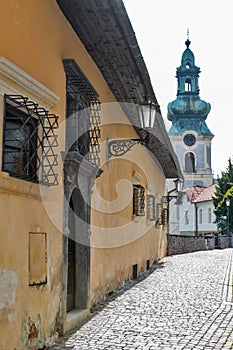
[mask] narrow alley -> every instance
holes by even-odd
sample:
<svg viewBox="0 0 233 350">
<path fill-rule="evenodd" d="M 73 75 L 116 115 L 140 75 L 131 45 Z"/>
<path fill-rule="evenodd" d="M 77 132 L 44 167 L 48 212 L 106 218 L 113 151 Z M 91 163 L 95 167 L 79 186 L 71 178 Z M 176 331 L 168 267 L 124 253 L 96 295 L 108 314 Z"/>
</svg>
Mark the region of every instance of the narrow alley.
<svg viewBox="0 0 233 350">
<path fill-rule="evenodd" d="M 232 279 L 233 249 L 205 251 L 166 257 L 151 269 L 146 277 L 133 283 L 133 285 L 118 292 L 99 306 L 99 311 L 94 311 L 89 321 L 80 328 L 53 345 L 51 349 L 56 350 L 68 349 L 79 350 L 105 350 L 132 349 L 155 350 L 164 349 L 168 350 L 183 349 L 233 349 L 233 316 Z"/>
</svg>

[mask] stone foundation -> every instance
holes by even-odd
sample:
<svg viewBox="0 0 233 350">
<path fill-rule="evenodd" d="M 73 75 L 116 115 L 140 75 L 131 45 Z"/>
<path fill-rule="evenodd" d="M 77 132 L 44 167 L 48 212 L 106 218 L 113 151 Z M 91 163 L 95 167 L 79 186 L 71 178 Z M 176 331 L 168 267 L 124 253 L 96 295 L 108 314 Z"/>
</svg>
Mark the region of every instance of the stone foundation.
<svg viewBox="0 0 233 350">
<path fill-rule="evenodd" d="M 204 250 L 206 250 L 205 238 L 201 237 L 194 237 L 184 236 L 170 235 L 169 238 L 169 254 L 171 255 L 187 253 Z"/>
</svg>

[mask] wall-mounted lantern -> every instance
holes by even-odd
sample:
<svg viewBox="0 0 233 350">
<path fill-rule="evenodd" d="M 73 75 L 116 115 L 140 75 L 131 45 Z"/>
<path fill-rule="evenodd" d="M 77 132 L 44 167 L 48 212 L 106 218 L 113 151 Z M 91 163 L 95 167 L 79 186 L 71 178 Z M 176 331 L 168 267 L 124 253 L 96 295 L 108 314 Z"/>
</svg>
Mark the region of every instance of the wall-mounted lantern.
<svg viewBox="0 0 233 350">
<path fill-rule="evenodd" d="M 145 133 L 145 137 L 137 139 L 119 139 L 115 140 L 107 141 L 107 145 L 108 159 L 112 157 L 118 157 L 123 155 L 129 151 L 134 145 L 139 144 L 144 145 L 149 142 L 149 131 L 153 129 L 155 126 L 156 117 L 156 113 L 160 112 L 159 106 L 152 101 L 148 101 L 148 102 L 140 104 L 138 107 L 138 112 L 140 123 L 140 130 L 143 130 Z"/>
</svg>

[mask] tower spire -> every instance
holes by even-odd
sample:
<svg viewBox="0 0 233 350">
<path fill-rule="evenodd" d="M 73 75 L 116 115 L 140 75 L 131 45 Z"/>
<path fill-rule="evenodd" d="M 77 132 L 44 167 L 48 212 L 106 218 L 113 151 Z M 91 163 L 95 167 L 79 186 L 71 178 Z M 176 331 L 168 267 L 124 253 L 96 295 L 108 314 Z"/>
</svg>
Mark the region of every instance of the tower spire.
<svg viewBox="0 0 233 350">
<path fill-rule="evenodd" d="M 192 43 L 191 42 L 189 39 L 189 27 L 187 30 L 187 40 L 185 41 L 185 45 L 186 45 L 188 49 L 190 47 L 188 46 Z"/>
</svg>

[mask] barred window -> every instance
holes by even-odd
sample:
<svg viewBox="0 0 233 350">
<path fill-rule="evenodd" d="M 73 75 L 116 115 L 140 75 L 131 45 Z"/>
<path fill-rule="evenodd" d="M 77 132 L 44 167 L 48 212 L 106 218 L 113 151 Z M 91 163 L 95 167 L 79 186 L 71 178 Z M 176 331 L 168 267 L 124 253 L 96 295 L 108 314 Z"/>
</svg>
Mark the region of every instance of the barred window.
<svg viewBox="0 0 233 350">
<path fill-rule="evenodd" d="M 66 75 L 67 111 L 66 109 L 67 119 L 67 134 L 66 136 L 68 151 L 77 151 L 91 163 L 95 165 L 100 165 L 99 153 L 100 149 L 99 141 L 100 135 L 100 103 L 98 99 L 98 95 L 94 88 L 83 73 L 76 62 L 72 59 L 65 59 L 63 62 Z"/>
<path fill-rule="evenodd" d="M 152 195 L 147 195 L 147 219 L 153 221 L 155 220 L 155 197 Z"/>
<path fill-rule="evenodd" d="M 185 225 L 189 225 L 189 213 L 187 209 L 185 212 Z"/>
<path fill-rule="evenodd" d="M 54 147 L 58 146 L 55 131 L 58 127 L 58 116 L 51 114 L 45 109 L 40 107 L 35 103 L 20 95 L 5 95 L 5 111 L 4 120 L 3 143 L 3 164 L 2 169 L 7 172 L 12 176 L 33 182 L 51 185 L 56 185 L 58 182 L 58 176 L 55 172 L 55 168 L 57 164 L 57 156 L 54 151 Z"/>
<path fill-rule="evenodd" d="M 167 225 L 168 223 L 168 218 L 169 220 L 168 215 L 168 208 L 163 208 L 162 216 L 163 218 L 163 225 Z"/>
<path fill-rule="evenodd" d="M 139 185 L 133 185 L 133 214 L 137 216 L 144 216 L 145 214 L 145 209 L 144 211 L 145 205 L 145 190 L 143 186 Z"/>
<path fill-rule="evenodd" d="M 157 203 L 156 206 L 156 214 L 157 224 L 160 225 L 167 225 L 168 221 L 168 210 L 167 208 L 163 208 L 163 204 L 161 203 Z"/>
<path fill-rule="evenodd" d="M 163 207 L 162 203 L 157 203 L 156 205 L 157 221 L 158 224 L 161 225 L 163 224 L 163 217 L 162 213 L 163 211 Z"/>
</svg>

